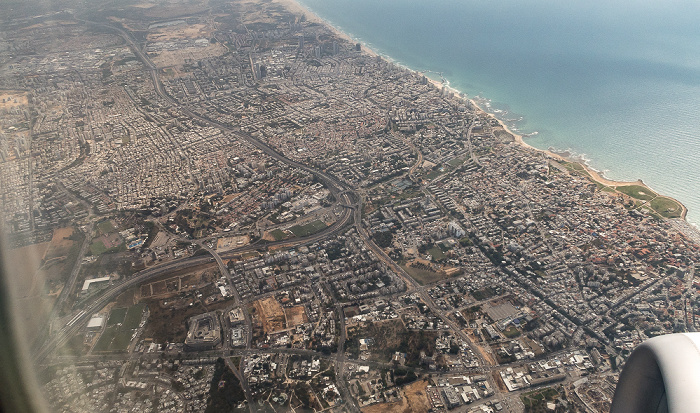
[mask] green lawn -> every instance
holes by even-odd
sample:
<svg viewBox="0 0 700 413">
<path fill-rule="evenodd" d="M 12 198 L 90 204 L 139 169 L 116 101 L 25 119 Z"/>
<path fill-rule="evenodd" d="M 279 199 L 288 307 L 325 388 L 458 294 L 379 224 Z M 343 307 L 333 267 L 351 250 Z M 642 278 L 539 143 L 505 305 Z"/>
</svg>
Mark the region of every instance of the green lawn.
<svg viewBox="0 0 700 413">
<path fill-rule="evenodd" d="M 101 352 L 108 351 L 111 344 L 118 332 L 116 327 L 108 327 L 103 333 L 96 344 L 93 350 L 96 352 Z"/>
<path fill-rule="evenodd" d="M 122 324 L 124 323 L 127 312 L 127 308 L 118 308 L 116 309 L 112 309 L 109 316 L 107 323 L 107 327 L 111 327 L 121 323 Z"/>
<path fill-rule="evenodd" d="M 131 340 L 133 333 L 133 329 L 121 329 L 117 327 L 108 327 L 99 339 L 94 348 L 93 351 L 98 352 L 103 352 L 114 351 L 121 352 L 126 351 Z"/>
<path fill-rule="evenodd" d="M 516 328 L 513 326 L 511 326 L 502 332 L 508 338 L 514 338 L 519 336 L 520 335 L 520 331 Z"/>
<path fill-rule="evenodd" d="M 481 301 L 492 297 L 496 295 L 497 294 L 496 290 L 492 287 L 485 287 L 485 288 L 472 292 L 471 294 L 477 301 Z"/>
<path fill-rule="evenodd" d="M 650 206 L 657 212 L 661 215 L 666 218 L 676 218 L 681 217 L 682 207 L 679 203 L 672 199 L 664 197 L 659 196 L 654 199 L 650 202 Z"/>
<path fill-rule="evenodd" d="M 287 238 L 287 234 L 281 230 L 280 229 L 276 229 L 272 231 L 270 231 L 270 234 L 274 237 L 276 241 L 285 240 L 283 239 Z"/>
<path fill-rule="evenodd" d="M 629 196 L 643 201 L 647 201 L 653 199 L 656 195 L 654 192 L 642 186 L 638 185 L 631 185 L 627 186 L 619 186 L 615 187 L 616 190 Z"/>
<path fill-rule="evenodd" d="M 429 249 L 428 252 L 432 257 L 434 261 L 439 261 L 445 258 L 445 255 L 441 248 L 440 248 L 436 246 Z"/>
<path fill-rule="evenodd" d="M 123 252 L 127 250 L 127 247 L 125 242 L 121 242 L 120 244 L 105 251 L 107 253 L 112 253 Z"/>
<path fill-rule="evenodd" d="M 431 171 L 427 174 L 425 178 L 428 180 L 431 180 L 441 175 L 443 172 L 439 171 L 441 170 L 436 169 L 436 170 Z"/>
<path fill-rule="evenodd" d="M 583 165 L 577 162 L 560 162 L 560 165 L 561 164 L 571 171 L 579 174 L 592 180 L 592 176 L 588 173 Z"/>
<path fill-rule="evenodd" d="M 451 166 L 456 167 L 464 163 L 464 160 L 465 159 L 457 157 L 459 158 L 455 158 L 449 161 L 448 164 Z"/>
<path fill-rule="evenodd" d="M 530 392 L 521 395 L 520 397 L 525 407 L 525 412 L 542 412 L 547 411 L 545 408 L 547 401 L 554 401 L 560 394 L 553 388 L 550 387 Z"/>
<path fill-rule="evenodd" d="M 422 196 L 422 192 L 411 189 L 404 189 L 400 194 L 396 195 L 396 199 L 401 200 L 411 199 L 417 197 Z"/>
<path fill-rule="evenodd" d="M 129 329 L 133 329 L 138 328 L 139 324 L 140 323 L 145 305 L 141 303 L 133 306 L 129 307 L 124 318 L 123 327 Z"/>
<path fill-rule="evenodd" d="M 100 233 L 105 234 L 112 232 L 116 230 L 111 220 L 107 220 L 100 222 L 97 227 L 100 232 Z"/>
<path fill-rule="evenodd" d="M 560 163 L 568 169 L 574 171 L 582 171 L 586 169 L 581 165 L 582 164 L 576 162 L 572 162 L 560 161 Z"/>
<path fill-rule="evenodd" d="M 303 237 L 307 236 L 312 235 L 326 228 L 326 224 L 319 220 L 317 220 L 308 224 L 302 225 L 296 225 L 290 228 L 293 234 L 298 237 Z"/>
<path fill-rule="evenodd" d="M 130 329 L 126 330 L 122 328 L 116 335 L 111 343 L 109 347 L 109 351 L 114 351 L 121 352 L 126 351 L 131 340 L 133 334 L 133 330 Z"/>
<path fill-rule="evenodd" d="M 96 344 L 94 348 L 94 352 L 105 352 L 112 351 L 121 352 L 126 351 L 136 328 L 138 328 L 146 304 L 137 304 L 126 308 L 119 308 L 113 309 L 110 313 L 106 328 Z"/>
<path fill-rule="evenodd" d="M 92 254 L 92 255 L 97 256 L 102 254 L 106 252 L 107 248 L 106 247 L 102 241 L 94 241 L 90 246 L 90 250 Z"/>
</svg>

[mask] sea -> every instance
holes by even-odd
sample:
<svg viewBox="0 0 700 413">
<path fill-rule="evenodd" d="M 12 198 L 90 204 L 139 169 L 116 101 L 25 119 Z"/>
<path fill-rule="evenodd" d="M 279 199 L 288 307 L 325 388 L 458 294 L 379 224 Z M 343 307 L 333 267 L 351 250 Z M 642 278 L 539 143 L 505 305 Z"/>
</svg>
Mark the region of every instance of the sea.
<svg viewBox="0 0 700 413">
<path fill-rule="evenodd" d="M 655 191 L 678 199 L 689 209 L 687 220 L 694 225 L 700 224 L 700 23 L 700 3 L 696 0 L 566 0 L 300 0 L 301 4 L 338 29 L 391 61 L 446 82 L 504 121 L 534 147 L 568 152 L 584 161 L 610 179 L 625 181 L 641 179 Z"/>
</svg>

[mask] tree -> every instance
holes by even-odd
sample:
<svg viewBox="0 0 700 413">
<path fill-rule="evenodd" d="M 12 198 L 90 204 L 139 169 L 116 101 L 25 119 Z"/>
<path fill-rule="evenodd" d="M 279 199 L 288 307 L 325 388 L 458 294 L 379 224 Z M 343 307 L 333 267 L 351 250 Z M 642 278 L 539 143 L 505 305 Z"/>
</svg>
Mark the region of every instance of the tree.
<svg viewBox="0 0 700 413">
<path fill-rule="evenodd" d="M 218 358 L 215 365 L 215 370 L 212 379 L 209 392 L 209 397 L 205 413 L 224 412 L 228 412 L 233 410 L 237 404 L 245 400 L 245 395 L 241 387 L 240 382 L 233 372 L 227 366 L 223 358 Z"/>
<path fill-rule="evenodd" d="M 373 237 L 378 246 L 382 248 L 386 248 L 390 246 L 393 240 L 393 235 L 390 231 L 386 231 L 384 232 L 379 232 L 373 235 Z"/>
</svg>

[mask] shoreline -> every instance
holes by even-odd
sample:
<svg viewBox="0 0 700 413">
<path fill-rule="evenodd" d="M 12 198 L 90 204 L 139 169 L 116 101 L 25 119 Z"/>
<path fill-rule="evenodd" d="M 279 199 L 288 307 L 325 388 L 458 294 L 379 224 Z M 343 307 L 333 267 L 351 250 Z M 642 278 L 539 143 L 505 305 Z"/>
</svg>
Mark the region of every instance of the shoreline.
<svg viewBox="0 0 700 413">
<path fill-rule="evenodd" d="M 617 194 L 634 199 L 628 195 L 616 190 L 615 187 L 631 186 L 638 185 L 653 193 L 658 197 L 670 199 L 680 205 L 681 213 L 679 218 L 663 218 L 670 221 L 681 219 L 695 229 L 695 226 L 686 220 L 688 209 L 683 203 L 673 197 L 661 194 L 646 184 L 640 178 L 636 181 L 617 181 L 606 178 L 598 171 L 577 159 L 572 159 L 556 153 L 548 149 L 539 149 L 525 142 L 523 136 L 514 132 L 500 119 L 495 114 L 485 110 L 465 94 L 446 83 L 439 81 L 428 76 L 423 72 L 416 70 L 394 61 L 389 57 L 377 53 L 360 40 L 354 39 L 349 35 L 336 27 L 330 22 L 322 18 L 314 12 L 296 0 L 273 0 L 285 6 L 292 13 L 296 12 L 304 14 L 308 20 L 324 25 L 339 37 L 353 43 L 360 43 L 362 47 L 361 51 L 373 57 L 379 57 L 413 72 L 425 75 L 429 83 L 439 89 L 444 87 L 454 94 L 456 98 L 467 101 L 478 111 L 495 119 L 503 130 L 512 137 L 515 143 L 524 149 L 542 153 L 556 160 L 571 163 L 576 163 L 582 166 L 592 181 L 604 186 L 612 188 Z M 643 206 L 650 202 L 645 201 Z"/>
<path fill-rule="evenodd" d="M 307 21 L 309 21 L 320 24 L 328 28 L 338 37 L 347 41 L 352 44 L 360 43 L 362 46 L 362 52 L 366 53 L 373 57 L 379 56 L 382 57 L 364 43 L 357 39 L 352 38 L 351 36 L 337 28 L 330 22 L 322 18 L 314 12 L 296 0 L 272 0 L 275 2 L 279 3 L 289 11 L 294 14 L 298 13 L 304 15 Z"/>
<path fill-rule="evenodd" d="M 502 129 L 513 138 L 514 142 L 524 149 L 537 152 L 542 153 L 555 160 L 568 163 L 575 163 L 581 166 L 588 175 L 592 181 L 607 187 L 611 188 L 621 195 L 632 199 L 636 199 L 617 190 L 616 187 L 633 186 L 639 186 L 655 194 L 657 197 L 669 199 L 675 202 L 681 207 L 680 218 L 663 218 L 668 220 L 677 219 L 681 219 L 687 223 L 686 217 L 688 209 L 683 203 L 672 197 L 661 194 L 646 184 L 640 178 L 636 181 L 617 181 L 606 178 L 601 173 L 580 160 L 565 156 L 548 149 L 540 149 L 526 143 L 522 135 L 514 132 L 500 119 L 495 114 L 485 110 L 472 99 L 465 97 L 466 95 L 457 89 L 439 81 L 428 77 L 429 82 L 439 89 L 444 87 L 451 92 L 458 98 L 469 102 L 478 111 L 496 120 Z M 651 202 L 649 201 L 643 201 L 643 206 Z"/>
<path fill-rule="evenodd" d="M 601 173 L 580 160 L 568 157 L 554 152 L 548 149 L 541 149 L 533 147 L 525 142 L 523 136 L 512 131 L 503 121 L 499 119 L 493 114 L 485 111 L 480 107 L 476 105 L 478 109 L 490 116 L 498 122 L 500 126 L 505 132 L 513 137 L 515 143 L 526 149 L 542 153 L 556 160 L 580 165 L 588 175 L 592 181 L 607 187 L 611 188 L 624 197 L 636 199 L 616 189 L 617 187 L 634 186 L 639 186 L 651 192 L 657 196 L 653 198 L 664 198 L 669 199 L 675 202 L 681 207 L 680 218 L 663 218 L 669 220 L 680 219 L 687 222 L 686 217 L 688 209 L 682 202 L 672 197 L 660 193 L 649 186 L 640 179 L 636 181 L 617 181 L 606 178 Z M 644 200 L 642 206 L 652 203 Z M 473 100 L 469 101 L 474 104 Z"/>
<path fill-rule="evenodd" d="M 513 137 L 515 143 L 526 149 L 543 153 L 556 160 L 580 165 L 589 176 L 591 180 L 604 186 L 611 188 L 623 196 L 634 199 L 636 199 L 617 190 L 616 187 L 633 186 L 639 186 L 655 194 L 654 199 L 659 198 L 664 198 L 669 199 L 675 202 L 681 207 L 680 218 L 663 218 L 668 220 L 681 219 L 687 223 L 686 217 L 688 209 L 682 202 L 670 196 L 664 195 L 656 191 L 640 179 L 636 181 L 619 181 L 611 180 L 603 176 L 602 173 L 594 169 L 581 160 L 570 158 L 554 152 L 548 149 L 547 150 L 536 148 L 526 143 L 522 136 L 510 130 L 506 124 L 493 114 L 483 111 L 496 120 L 504 131 Z M 650 204 L 651 201 L 643 201 L 643 205 Z"/>
</svg>

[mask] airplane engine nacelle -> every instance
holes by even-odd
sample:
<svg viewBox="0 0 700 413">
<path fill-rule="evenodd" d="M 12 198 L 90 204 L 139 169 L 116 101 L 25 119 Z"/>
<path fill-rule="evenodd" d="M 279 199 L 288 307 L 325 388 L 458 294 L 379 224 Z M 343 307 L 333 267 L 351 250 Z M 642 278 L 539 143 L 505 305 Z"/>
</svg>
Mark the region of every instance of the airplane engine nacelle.
<svg viewBox="0 0 700 413">
<path fill-rule="evenodd" d="M 675 413 L 700 412 L 700 333 L 682 333 L 659 336 L 648 340 L 638 346 L 630 356 L 621 374 L 615 393 L 610 413 L 657 413 L 666 412 Z"/>
</svg>

